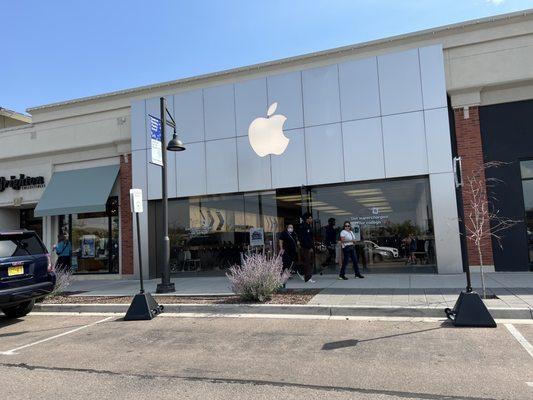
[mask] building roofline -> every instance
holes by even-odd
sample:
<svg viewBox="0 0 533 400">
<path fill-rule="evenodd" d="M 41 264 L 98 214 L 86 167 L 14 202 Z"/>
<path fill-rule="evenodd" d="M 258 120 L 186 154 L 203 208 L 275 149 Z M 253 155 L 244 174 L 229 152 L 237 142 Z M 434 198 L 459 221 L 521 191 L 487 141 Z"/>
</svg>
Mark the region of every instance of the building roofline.
<svg viewBox="0 0 533 400">
<path fill-rule="evenodd" d="M 477 25 L 495 23 L 516 18 L 533 15 L 533 8 L 515 12 L 491 16 L 437 27 L 359 43 L 281 59 L 199 75 L 169 81 L 110 92 L 64 101 L 47 104 L 29 108 L 26 111 L 30 113 L 57 107 L 67 106 L 96 100 L 131 94 L 137 94 L 145 91 L 157 89 L 162 89 L 173 86 L 186 84 L 219 77 L 226 77 L 246 72 L 255 71 L 275 66 L 286 65 L 296 62 L 301 62 L 310 61 L 317 58 L 351 52 L 358 49 L 420 37 L 431 35 L 435 35 L 439 33 L 459 30 Z"/>
<path fill-rule="evenodd" d="M 14 111 L 1 107 L 0 108 L 0 115 L 6 117 L 29 124 L 30 122 L 31 124 L 32 120 L 31 116 L 30 116 Z"/>
</svg>

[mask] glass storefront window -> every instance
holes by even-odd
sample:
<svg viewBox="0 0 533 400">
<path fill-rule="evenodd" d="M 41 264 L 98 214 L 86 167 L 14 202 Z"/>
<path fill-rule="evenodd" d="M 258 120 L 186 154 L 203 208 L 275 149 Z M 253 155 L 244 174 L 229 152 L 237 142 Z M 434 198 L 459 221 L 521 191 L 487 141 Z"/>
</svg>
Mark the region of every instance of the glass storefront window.
<svg viewBox="0 0 533 400">
<path fill-rule="evenodd" d="M 242 255 L 258 249 L 250 248 L 250 228 L 262 228 L 264 235 L 264 246 L 260 250 L 272 254 L 276 252 L 276 239 L 279 228 L 279 223 L 277 217 L 276 196 L 275 192 L 265 192 L 230 195 L 225 195 L 169 200 L 169 235 L 171 247 L 170 264 L 172 272 L 208 270 L 215 271 L 222 271 L 235 264 L 240 263 Z M 155 214 L 152 221 L 151 240 L 160 237 L 161 233 L 155 226 L 161 219 L 161 203 L 157 202 L 155 208 Z M 151 258 L 157 258 L 160 254 L 160 247 L 157 252 L 152 251 Z M 159 245 L 160 241 L 155 241 Z"/>
<path fill-rule="evenodd" d="M 324 242 L 325 228 L 330 218 L 335 218 L 335 227 L 338 235 L 345 221 L 350 221 L 353 231 L 360 230 L 363 239 L 357 248 L 360 263 L 370 271 L 392 272 L 397 271 L 434 271 L 435 263 L 434 239 L 428 178 L 415 178 L 377 182 L 348 184 L 311 188 L 307 189 L 304 205 L 313 215 L 315 226 L 315 238 L 320 245 Z M 325 263 L 328 255 L 324 246 L 318 246 L 315 250 L 315 263 L 317 267 Z"/>
<path fill-rule="evenodd" d="M 273 191 L 196 197 L 169 200 L 169 234 L 171 245 L 170 263 L 172 273 L 207 271 L 211 273 L 223 273 L 231 265 L 240 263 L 243 257 L 254 250 L 277 255 L 277 238 L 287 224 L 293 224 L 298 231 L 303 212 L 312 212 L 315 222 L 315 267 L 320 270 L 324 264 L 331 261 L 324 243 L 324 234 L 328 219 L 334 218 L 337 237 L 343 222 L 347 220 L 360 229 L 363 237 L 358 253 L 362 264 L 370 271 L 407 271 L 434 272 L 436 264 L 429 184 L 427 177 L 408 179 L 283 189 Z M 162 231 L 160 224 L 162 216 L 161 202 L 150 202 L 149 220 L 151 269 L 159 276 Z M 250 246 L 251 230 L 261 230 L 263 246 Z M 337 249 L 336 263 L 340 262 L 340 250 Z"/>
<path fill-rule="evenodd" d="M 119 229 L 118 202 L 116 198 L 111 198 L 108 202 L 106 212 L 96 213 L 83 213 L 59 216 L 59 232 L 68 233 L 72 247 L 71 262 L 71 270 L 75 273 L 119 273 Z"/>
<path fill-rule="evenodd" d="M 533 262 L 533 160 L 526 161 L 521 161 L 520 165 L 522 180 L 525 215 L 526 232 L 528 245 L 529 262 Z"/>
</svg>

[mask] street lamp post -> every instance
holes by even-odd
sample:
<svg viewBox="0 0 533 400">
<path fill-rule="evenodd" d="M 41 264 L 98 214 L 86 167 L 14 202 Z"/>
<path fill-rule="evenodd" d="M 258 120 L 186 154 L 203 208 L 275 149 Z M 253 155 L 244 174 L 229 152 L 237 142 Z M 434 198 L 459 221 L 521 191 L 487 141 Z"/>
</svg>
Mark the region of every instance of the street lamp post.
<svg viewBox="0 0 533 400">
<path fill-rule="evenodd" d="M 185 148 L 177 136 L 176 129 L 176 124 L 166 105 L 166 99 L 161 96 L 160 101 L 161 133 L 162 149 L 162 178 L 163 226 L 162 251 L 163 269 L 162 267 L 161 282 L 157 286 L 156 293 L 169 293 L 175 291 L 175 286 L 170 280 L 170 242 L 168 234 L 168 203 L 167 180 L 167 169 L 166 171 L 167 162 L 166 151 L 184 151 Z M 173 127 L 173 137 L 170 142 L 166 146 L 166 125 Z M 170 120 L 166 119 L 168 114 Z"/>
</svg>

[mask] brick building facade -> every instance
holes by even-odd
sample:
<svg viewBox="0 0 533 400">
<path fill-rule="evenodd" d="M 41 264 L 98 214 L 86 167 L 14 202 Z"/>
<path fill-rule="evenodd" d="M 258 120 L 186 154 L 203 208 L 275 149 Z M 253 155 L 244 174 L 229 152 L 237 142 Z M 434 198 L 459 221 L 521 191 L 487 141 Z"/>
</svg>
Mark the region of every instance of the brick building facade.
<svg viewBox="0 0 533 400">
<path fill-rule="evenodd" d="M 120 219 L 122 258 L 122 275 L 129 275 L 133 274 L 133 234 L 132 215 L 130 207 L 129 191 L 132 186 L 131 154 L 126 154 L 120 157 L 120 173 L 119 177 L 120 181 Z"/>
<path fill-rule="evenodd" d="M 455 130 L 457 149 L 457 153 L 461 160 L 463 185 L 460 190 L 462 195 L 464 216 L 460 217 L 464 220 L 465 225 L 470 226 L 469 216 L 472 212 L 472 192 L 469 188 L 467 182 L 469 177 L 476 174 L 481 181 L 485 183 L 485 174 L 483 169 L 484 161 L 478 106 L 454 109 Z M 493 266 L 493 252 L 490 234 L 485 234 L 481 242 L 483 265 L 488 266 Z M 480 262 L 477 248 L 472 240 L 468 239 L 468 234 L 466 232 L 467 240 L 462 243 L 466 243 L 468 262 L 470 266 L 479 266 Z M 481 199 L 487 199 L 486 192 L 486 185 L 481 185 L 485 190 L 480 195 Z"/>
</svg>

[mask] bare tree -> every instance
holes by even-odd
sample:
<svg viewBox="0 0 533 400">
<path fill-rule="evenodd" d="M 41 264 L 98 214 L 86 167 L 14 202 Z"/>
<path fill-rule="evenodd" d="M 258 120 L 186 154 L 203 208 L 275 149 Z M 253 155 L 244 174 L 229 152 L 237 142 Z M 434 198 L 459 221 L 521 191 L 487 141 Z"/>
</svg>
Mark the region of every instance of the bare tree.
<svg viewBox="0 0 533 400">
<path fill-rule="evenodd" d="M 498 244 L 503 249 L 501 241 L 503 237 L 502 232 L 510 228 L 520 221 L 507 218 L 500 215 L 500 210 L 496 207 L 498 200 L 488 191 L 503 181 L 493 178 L 485 178 L 485 170 L 492 168 L 497 168 L 508 164 L 500 161 L 495 161 L 482 164 L 471 173 L 465 180 L 463 190 L 463 194 L 467 196 L 465 211 L 465 236 L 475 245 L 479 259 L 480 272 L 483 298 L 486 298 L 486 289 L 484 276 L 483 249 L 491 243 L 493 237 Z"/>
</svg>

